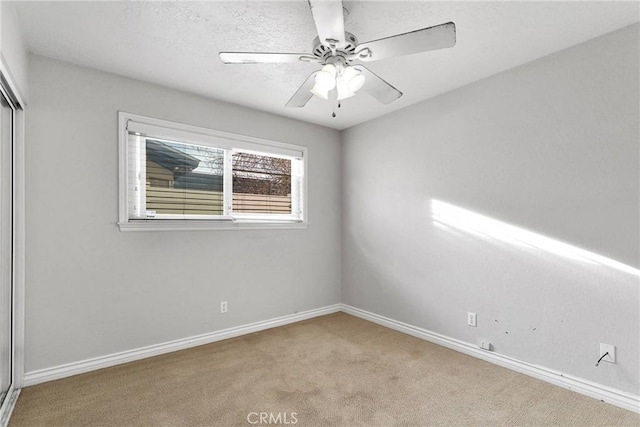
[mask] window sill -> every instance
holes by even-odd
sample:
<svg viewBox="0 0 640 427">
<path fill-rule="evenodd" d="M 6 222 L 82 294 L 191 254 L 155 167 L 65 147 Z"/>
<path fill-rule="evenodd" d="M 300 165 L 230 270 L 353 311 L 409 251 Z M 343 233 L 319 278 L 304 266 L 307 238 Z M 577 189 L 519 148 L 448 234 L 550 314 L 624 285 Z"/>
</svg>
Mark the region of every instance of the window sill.
<svg viewBox="0 0 640 427">
<path fill-rule="evenodd" d="M 218 230 L 260 230 L 275 229 L 279 230 L 284 229 L 304 229 L 308 228 L 308 222 L 271 222 L 249 221 L 212 221 L 190 220 L 186 221 L 182 220 L 139 220 L 128 222 L 118 222 L 119 230 L 123 232 L 136 231 L 195 231 Z"/>
</svg>

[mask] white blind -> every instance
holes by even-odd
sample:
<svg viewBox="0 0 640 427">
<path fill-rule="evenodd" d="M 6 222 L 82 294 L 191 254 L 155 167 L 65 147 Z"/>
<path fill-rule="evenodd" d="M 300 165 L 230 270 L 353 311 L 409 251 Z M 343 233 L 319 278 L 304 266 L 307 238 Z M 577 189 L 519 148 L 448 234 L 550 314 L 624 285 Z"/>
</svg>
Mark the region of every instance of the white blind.
<svg viewBox="0 0 640 427">
<path fill-rule="evenodd" d="M 189 143 L 205 145 L 226 149 L 240 149 L 261 152 L 267 151 L 273 155 L 278 155 L 301 158 L 304 155 L 302 151 L 269 142 L 262 142 L 256 139 L 252 142 L 254 138 L 244 137 L 240 137 L 236 135 L 185 125 L 181 125 L 182 129 L 178 129 L 174 128 L 129 120 L 127 123 L 127 130 L 131 133 L 136 133 L 141 135 Z"/>
</svg>

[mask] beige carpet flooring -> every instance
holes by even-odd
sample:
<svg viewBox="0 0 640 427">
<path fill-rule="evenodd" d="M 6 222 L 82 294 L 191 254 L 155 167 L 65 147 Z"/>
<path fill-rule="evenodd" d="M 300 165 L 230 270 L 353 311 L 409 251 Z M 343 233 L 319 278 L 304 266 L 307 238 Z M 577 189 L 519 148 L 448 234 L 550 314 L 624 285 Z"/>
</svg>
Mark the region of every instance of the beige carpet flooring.
<svg viewBox="0 0 640 427">
<path fill-rule="evenodd" d="M 531 425 L 594 426 L 640 425 L 639 415 L 453 351 L 342 313 L 338 313 L 282 327 L 26 388 L 22 392 L 10 421 L 10 426 L 199 426 L 268 425 L 268 417 L 260 423 L 260 412 L 270 413 L 282 425 L 315 426 L 396 426 L 459 425 L 513 426 Z"/>
</svg>

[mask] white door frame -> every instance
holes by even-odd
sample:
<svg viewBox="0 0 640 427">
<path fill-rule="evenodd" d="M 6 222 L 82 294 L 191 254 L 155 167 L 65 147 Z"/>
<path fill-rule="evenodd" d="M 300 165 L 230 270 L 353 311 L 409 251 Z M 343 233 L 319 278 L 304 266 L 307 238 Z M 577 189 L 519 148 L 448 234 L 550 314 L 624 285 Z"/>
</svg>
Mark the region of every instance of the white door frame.
<svg viewBox="0 0 640 427">
<path fill-rule="evenodd" d="M 13 181 L 12 192 L 13 227 L 12 234 L 13 271 L 12 308 L 12 362 L 11 385 L 0 408 L 0 427 L 7 424 L 23 383 L 24 371 L 24 315 L 25 275 L 25 169 L 24 165 L 25 157 L 24 131 L 25 121 L 25 103 L 6 65 L 4 58 L 0 57 L 0 92 L 14 105 L 13 118 L 12 177 Z"/>
</svg>

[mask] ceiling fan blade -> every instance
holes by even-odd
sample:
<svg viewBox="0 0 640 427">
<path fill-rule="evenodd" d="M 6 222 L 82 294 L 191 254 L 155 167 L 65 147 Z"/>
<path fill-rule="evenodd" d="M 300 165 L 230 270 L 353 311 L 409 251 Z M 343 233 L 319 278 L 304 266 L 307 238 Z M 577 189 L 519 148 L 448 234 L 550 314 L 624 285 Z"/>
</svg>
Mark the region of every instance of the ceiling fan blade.
<svg viewBox="0 0 640 427">
<path fill-rule="evenodd" d="M 301 53 L 271 53 L 249 52 L 220 52 L 219 55 L 223 63 L 230 64 L 245 64 L 268 63 L 287 63 L 305 61 L 301 58 L 309 57 L 309 54 Z"/>
<path fill-rule="evenodd" d="M 313 87 L 315 83 L 315 77 L 318 71 L 312 73 L 298 89 L 287 103 L 285 107 L 295 108 L 299 108 L 304 107 L 309 100 L 313 95 L 310 91 Z"/>
<path fill-rule="evenodd" d="M 345 36 L 343 10 L 342 0 L 308 0 L 320 42 L 327 47 L 343 47 L 345 44 Z"/>
<path fill-rule="evenodd" d="M 369 55 L 357 58 L 361 61 L 367 62 L 394 57 L 405 55 L 452 47 L 456 44 L 456 28 L 453 22 L 447 23 L 414 31 L 389 37 L 360 44 L 357 48 L 357 52 L 361 52 L 365 49 L 369 49 Z"/>
<path fill-rule="evenodd" d="M 355 68 L 361 71 L 365 77 L 365 83 L 361 90 L 366 92 L 379 101 L 384 104 L 388 104 L 396 100 L 402 96 L 402 93 L 388 82 L 378 76 L 367 68 L 361 65 L 356 65 Z"/>
</svg>

